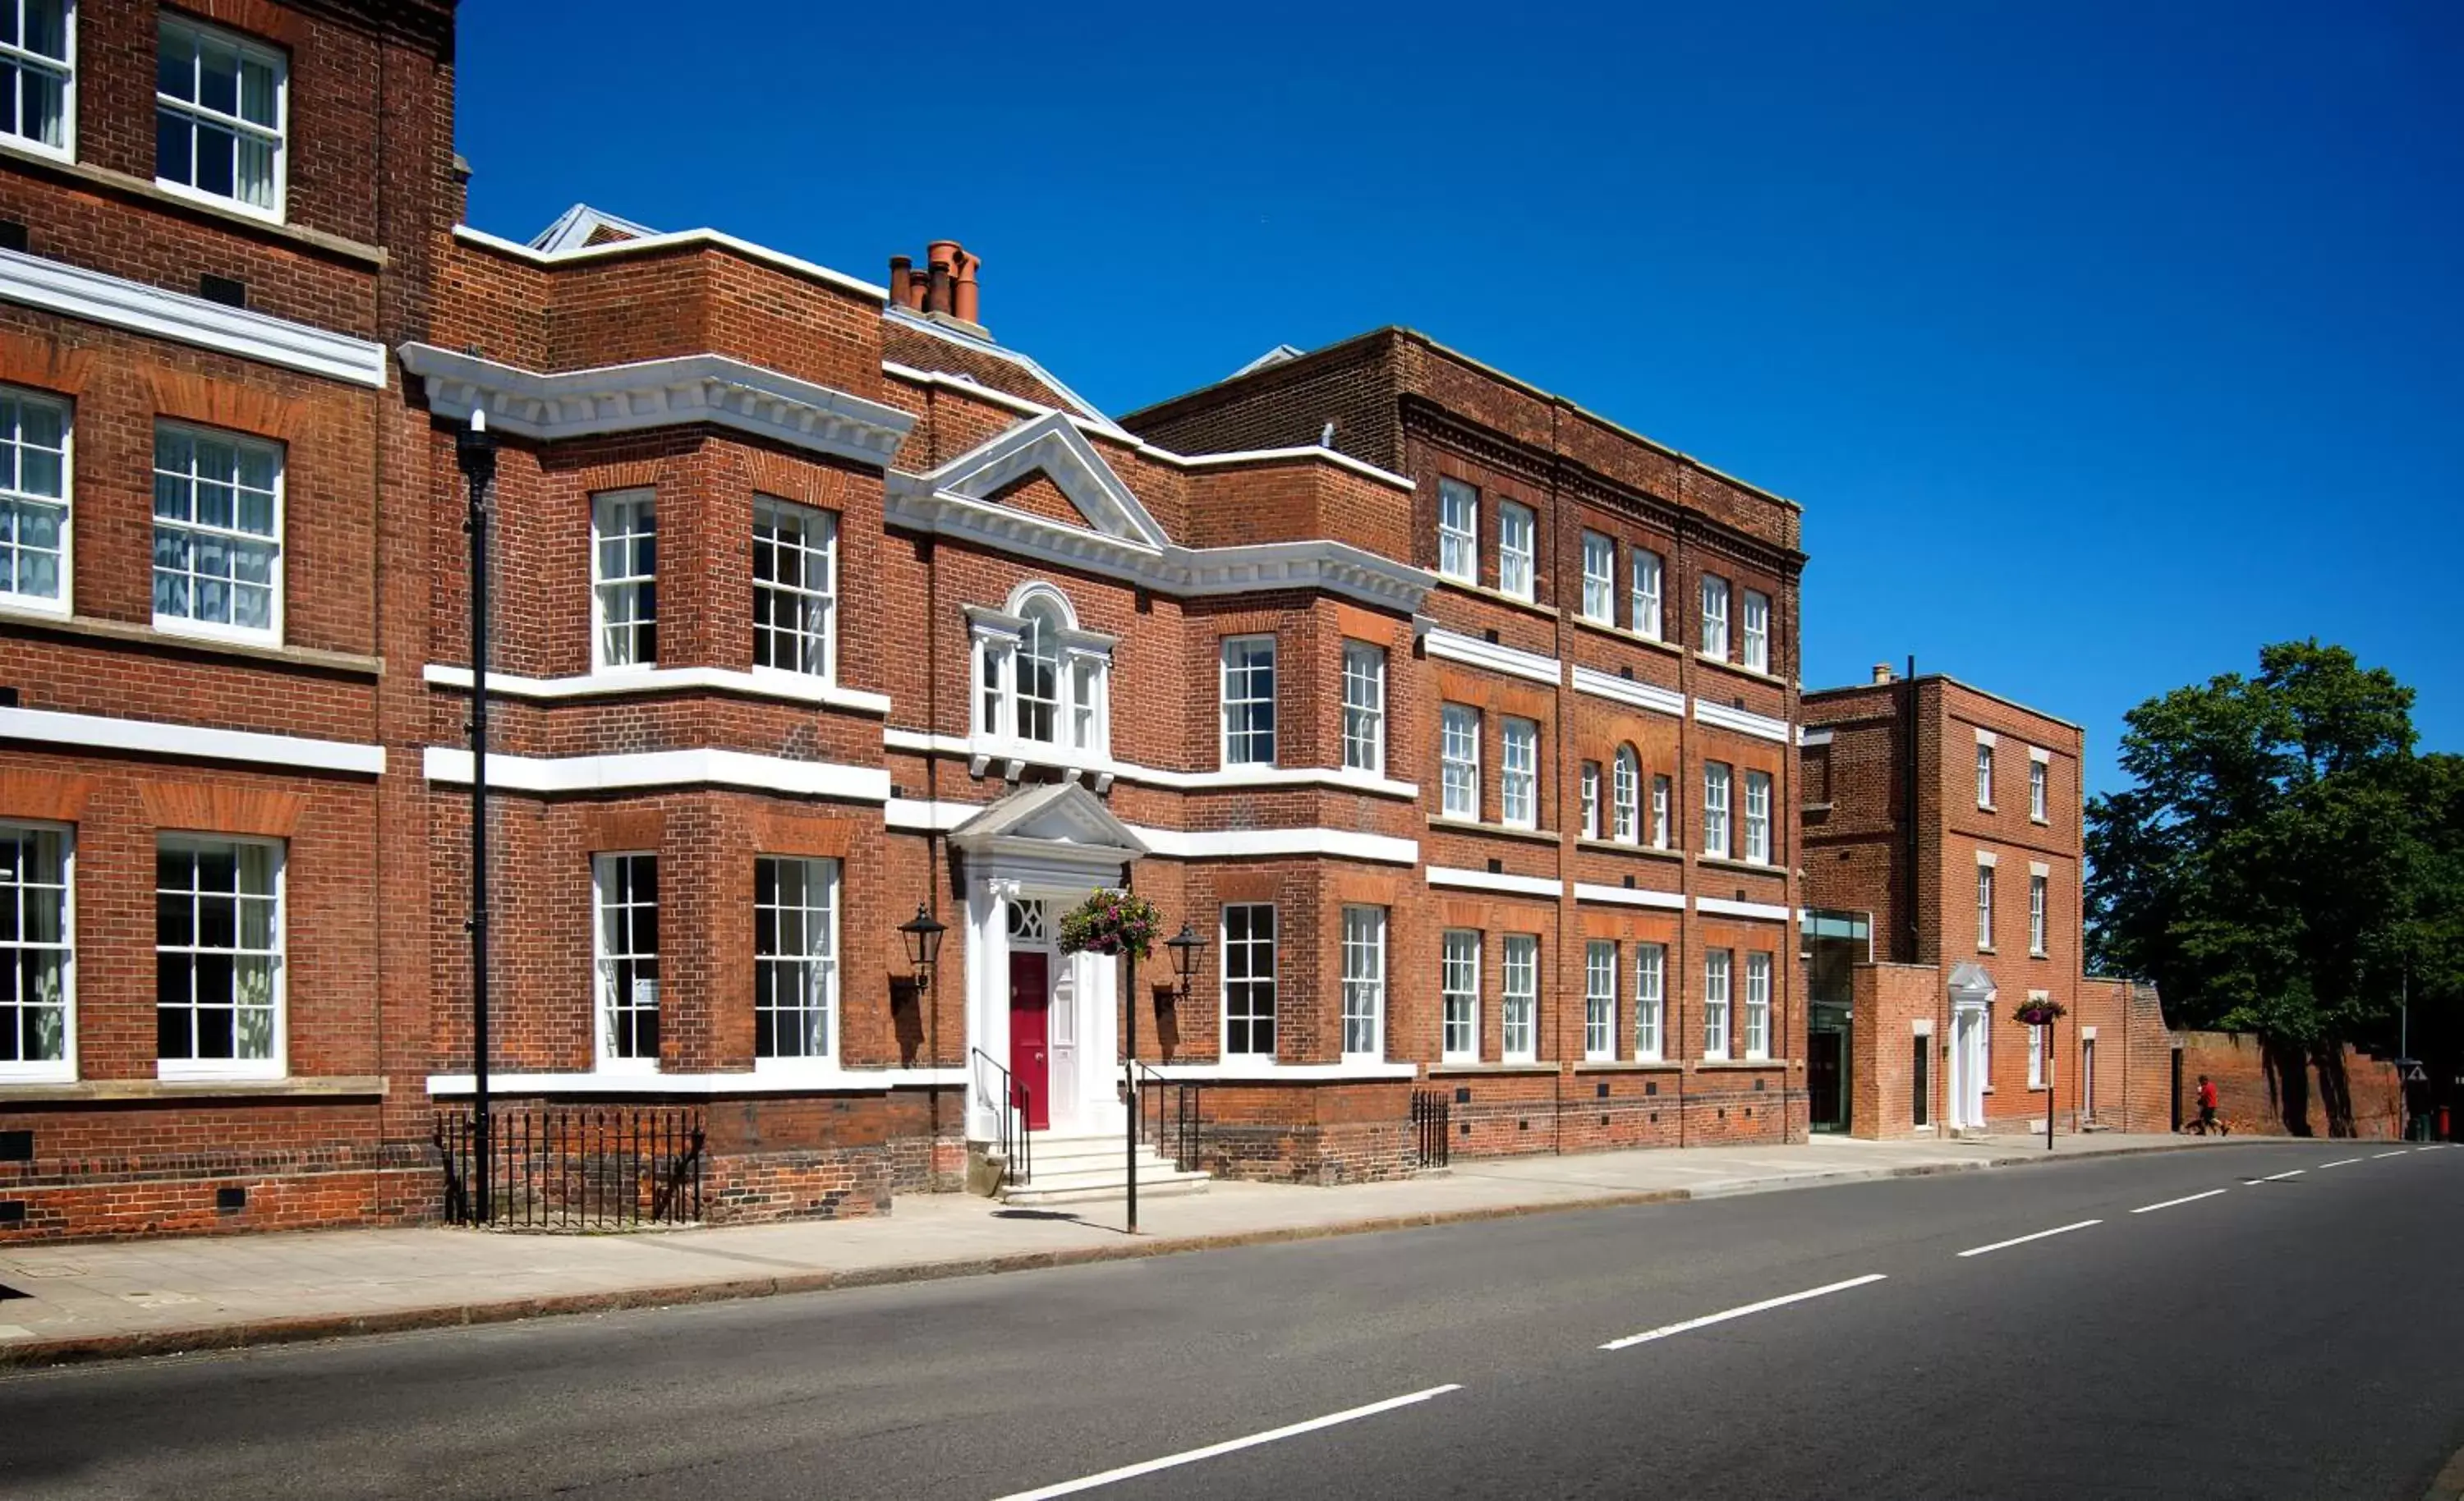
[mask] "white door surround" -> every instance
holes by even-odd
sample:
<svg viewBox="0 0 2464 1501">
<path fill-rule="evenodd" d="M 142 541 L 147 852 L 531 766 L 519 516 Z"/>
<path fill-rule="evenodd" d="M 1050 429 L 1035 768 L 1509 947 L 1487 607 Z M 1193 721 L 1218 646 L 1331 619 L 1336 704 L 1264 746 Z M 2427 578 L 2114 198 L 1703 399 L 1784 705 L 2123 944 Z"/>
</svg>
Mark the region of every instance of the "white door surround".
<svg viewBox="0 0 2464 1501">
<path fill-rule="evenodd" d="M 964 956 L 969 1078 L 966 1131 L 972 1142 L 997 1142 L 1001 1135 L 999 1077 L 974 1053 L 1005 1062 L 1009 1055 L 1009 957 L 1015 946 L 1025 945 L 1051 952 L 1050 1074 L 1049 1128 L 1056 1133 L 1120 1133 L 1128 1124 L 1118 1087 L 1118 964 L 1109 956 L 1059 953 L 1056 930 L 1062 914 L 1081 903 L 1092 889 L 1119 885 L 1125 865 L 1147 853 L 1146 848 L 1085 786 L 1065 782 L 1029 787 L 989 805 L 954 830 L 950 838 L 961 853 L 966 909 Z M 1023 908 L 1014 920 L 1012 903 L 1042 903 L 1040 932 Z"/>
<path fill-rule="evenodd" d="M 1955 966 L 1948 979 L 1952 1012 L 1952 1034 L 1947 1081 L 1949 1123 L 1953 1130 L 1982 1129 L 1986 1124 L 1984 1101 L 1990 1055 L 1986 1039 L 1996 988 L 1991 974 L 1972 962 Z"/>
</svg>

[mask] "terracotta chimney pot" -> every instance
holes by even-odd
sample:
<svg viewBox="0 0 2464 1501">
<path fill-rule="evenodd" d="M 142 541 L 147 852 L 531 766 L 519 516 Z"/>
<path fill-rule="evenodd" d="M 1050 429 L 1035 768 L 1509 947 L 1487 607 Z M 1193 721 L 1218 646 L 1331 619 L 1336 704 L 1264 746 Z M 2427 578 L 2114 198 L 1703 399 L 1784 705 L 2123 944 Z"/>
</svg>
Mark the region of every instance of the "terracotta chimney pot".
<svg viewBox="0 0 2464 1501">
<path fill-rule="evenodd" d="M 952 282 L 950 261 L 936 253 L 930 261 L 929 279 L 925 309 L 927 313 L 950 313 L 952 305 Z"/>
<path fill-rule="evenodd" d="M 1872 669 L 1872 682 L 1877 685 L 1888 684 L 1894 681 L 1893 669 L 1886 663 L 1875 663 Z"/>
<path fill-rule="evenodd" d="M 972 324 L 979 322 L 979 287 L 977 275 L 980 259 L 961 250 L 957 251 L 954 261 L 955 276 L 953 313 L 958 319 Z"/>
</svg>

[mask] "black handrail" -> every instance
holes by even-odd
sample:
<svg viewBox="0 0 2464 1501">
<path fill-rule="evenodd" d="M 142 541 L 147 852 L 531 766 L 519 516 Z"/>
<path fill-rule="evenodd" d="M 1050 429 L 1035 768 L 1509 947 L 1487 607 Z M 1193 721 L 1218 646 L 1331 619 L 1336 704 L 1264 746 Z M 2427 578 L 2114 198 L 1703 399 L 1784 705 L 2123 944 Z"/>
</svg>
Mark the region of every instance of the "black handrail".
<svg viewBox="0 0 2464 1501">
<path fill-rule="evenodd" d="M 1166 1140 L 1166 1091 L 1171 1091 L 1172 1121 L 1170 1135 L 1173 1164 L 1177 1171 L 1194 1171 L 1199 1156 L 1200 1086 L 1193 1081 L 1173 1080 L 1141 1061 L 1133 1059 L 1133 1075 L 1140 1086 L 1139 1097 L 1131 1102 L 1140 1139 L 1152 1142 L 1160 1151 Z M 1152 1138 L 1147 1135 L 1144 1103 L 1147 1085 L 1154 1085 L 1155 1122 Z"/>
<path fill-rule="evenodd" d="M 970 1048 L 973 1055 L 992 1067 L 1001 1081 L 1001 1101 L 999 1112 L 1004 1186 L 1016 1186 L 1032 1181 L 1031 1092 L 1012 1077 L 1010 1072 L 979 1048 Z"/>
</svg>

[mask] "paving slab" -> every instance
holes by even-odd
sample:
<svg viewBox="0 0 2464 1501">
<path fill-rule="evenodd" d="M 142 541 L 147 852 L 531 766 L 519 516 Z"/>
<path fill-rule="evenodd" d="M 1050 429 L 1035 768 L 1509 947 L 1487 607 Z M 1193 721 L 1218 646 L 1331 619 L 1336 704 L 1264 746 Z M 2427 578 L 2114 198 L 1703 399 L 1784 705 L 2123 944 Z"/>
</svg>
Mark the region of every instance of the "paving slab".
<svg viewBox="0 0 2464 1501">
<path fill-rule="evenodd" d="M 1665 1149 L 1476 1160 L 1407 1180 L 1320 1188 L 1219 1181 L 1202 1193 L 1143 1203 L 1138 1235 L 1130 1236 L 1120 1202 L 1025 1210 L 961 1194 L 901 1196 L 888 1216 L 589 1236 L 411 1229 L 280 1232 L 248 1236 L 10 1247 L 1 1251 L 0 1366 L 155 1353 L 989 1273 L 1575 1208 L 1685 1199 L 2148 1151 L 2229 1149 L 2235 1142 L 2107 1133 L 2057 1138 L 2050 1153 L 2039 1137 L 1888 1142 L 1821 1136 L 1800 1146 Z"/>
</svg>

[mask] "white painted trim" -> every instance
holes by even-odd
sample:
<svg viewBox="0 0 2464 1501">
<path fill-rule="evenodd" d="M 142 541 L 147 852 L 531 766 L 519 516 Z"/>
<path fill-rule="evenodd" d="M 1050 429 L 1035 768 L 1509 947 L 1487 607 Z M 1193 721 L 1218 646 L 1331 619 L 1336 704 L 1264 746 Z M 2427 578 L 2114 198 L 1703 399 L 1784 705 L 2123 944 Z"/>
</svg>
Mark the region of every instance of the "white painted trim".
<svg viewBox="0 0 2464 1501">
<path fill-rule="evenodd" d="M 1431 626 L 1425 630 L 1422 637 L 1427 656 L 1459 662 L 1489 671 L 1556 686 L 1563 681 L 1563 669 L 1559 660 Z"/>
<path fill-rule="evenodd" d="M 1556 879 L 1521 876 L 1461 868 L 1430 865 L 1423 874 L 1429 886 L 1482 890 L 1555 899 L 1563 895 L 1563 886 Z"/>
<path fill-rule="evenodd" d="M 1911 1018 L 1912 1035 L 1922 1037 L 1931 1037 L 1934 1033 L 1934 1024 L 1931 1018 Z"/>
<path fill-rule="evenodd" d="M 1792 727 L 1786 722 L 1708 701 L 1698 696 L 1693 701 L 1694 719 L 1700 723 L 1784 745 L 1789 744 L 1794 736 Z"/>
<path fill-rule="evenodd" d="M 968 1077 L 964 1067 L 865 1068 L 823 1067 L 807 1069 L 711 1074 L 577 1073 L 491 1074 L 491 1091 L 496 1095 L 558 1095 L 702 1096 L 746 1094 L 778 1095 L 862 1092 L 908 1087 L 963 1086 Z M 471 1074 L 428 1075 L 425 1085 L 430 1097 L 459 1097 L 474 1094 L 474 1080 Z"/>
<path fill-rule="evenodd" d="M 913 424 L 913 416 L 896 408 L 723 355 L 708 353 L 545 374 L 417 342 L 407 342 L 397 352 L 407 373 L 423 378 L 430 413 L 447 423 L 463 424 L 474 409 L 485 408 L 495 431 L 544 442 L 707 422 L 814 452 L 886 468 Z"/>
<path fill-rule="evenodd" d="M 181 758 L 245 762 L 290 770 L 310 770 L 378 775 L 385 769 L 385 750 L 381 746 L 49 710 L 0 707 L 0 738 L 49 742 L 55 745 L 157 754 Z"/>
<path fill-rule="evenodd" d="M 1571 668 L 1573 685 L 1575 691 L 1682 719 L 1685 711 L 1685 696 L 1681 692 L 1644 682 L 1627 679 L 1577 664 Z"/>
<path fill-rule="evenodd" d="M 1576 881 L 1572 887 L 1577 903 L 1584 902 L 1683 911 L 1687 899 L 1682 894 L 1642 888 L 1627 888 Z"/>
<path fill-rule="evenodd" d="M 1154 450 L 1167 462 L 1188 468 L 1248 464 L 1301 461 L 1322 461 L 1408 492 L 1416 489 L 1415 481 L 1328 447 L 1313 446 L 1187 455 L 1173 454 L 1166 450 Z"/>
<path fill-rule="evenodd" d="M 1992 747 L 1997 745 L 1998 739 L 1994 732 L 1982 728 L 1974 728 L 1975 743 L 1982 746 Z"/>
<path fill-rule="evenodd" d="M 2053 752 L 2048 749 L 2031 746 L 2028 748 L 2030 760 L 2035 763 L 2049 764 L 2053 758 Z"/>
<path fill-rule="evenodd" d="M 1830 728 L 1811 729 L 1799 726 L 1798 744 L 1802 747 L 1827 746 L 1833 743 L 1834 730 Z"/>
<path fill-rule="evenodd" d="M 1695 909 L 1705 916 L 1726 916 L 1779 922 L 1787 922 L 1790 917 L 1790 908 L 1780 904 L 1699 896 L 1694 899 Z"/>
<path fill-rule="evenodd" d="M 2029 866 L 2029 872 L 2032 877 L 2042 878 L 2050 878 L 2050 864 L 2043 862 L 2030 861 Z"/>
<path fill-rule="evenodd" d="M 555 250 L 544 250 L 458 224 L 453 231 L 455 238 L 535 265 L 548 266 L 695 246 L 723 249 L 754 260 L 884 304 L 890 296 L 887 289 L 709 228 L 651 234 L 631 239 Z"/>
<path fill-rule="evenodd" d="M 1983 867 L 1992 867 L 1998 865 L 1998 854 L 1992 851 L 1977 850 L 1975 854 L 1976 864 Z"/>
<path fill-rule="evenodd" d="M 1189 1081 L 1293 1082 L 1401 1079 L 1418 1078 L 1419 1067 L 1414 1062 L 1347 1061 L 1336 1063 L 1287 1064 L 1269 1060 L 1236 1058 L 1222 1062 L 1152 1065 L 1153 1071 L 1169 1079 Z"/>
<path fill-rule="evenodd" d="M 861 802 L 887 803 L 890 784 L 887 770 L 825 762 L 805 761 L 719 749 L 692 749 L 602 755 L 546 758 L 489 752 L 490 786 L 507 791 L 550 794 L 611 790 L 709 784 Z M 467 749 L 430 746 L 424 752 L 424 776 L 432 783 L 468 784 L 472 778 L 472 754 Z"/>
<path fill-rule="evenodd" d="M 1317 827 L 1211 831 L 1181 831 L 1125 825 L 1152 855 L 1177 859 L 1316 856 L 1416 866 L 1420 856 L 1417 840 Z M 884 804 L 885 827 L 918 832 L 951 832 L 990 805 L 892 797 Z"/>
<path fill-rule="evenodd" d="M 1082 752 L 1064 746 L 996 736 L 956 736 L 886 727 L 883 741 L 891 750 L 1001 760 L 1017 759 L 1036 767 L 1049 767 L 1180 791 L 1204 791 L 1272 787 L 1314 787 L 1415 801 L 1420 794 L 1418 785 L 1348 769 L 1307 767 L 1235 767 L 1194 772 L 1166 770 Z"/>
<path fill-rule="evenodd" d="M 387 385 L 387 355 L 383 344 L 24 253 L 0 250 L 0 299 L 378 390 Z"/>
<path fill-rule="evenodd" d="M 888 299 L 885 292 L 885 320 L 1007 362 L 1028 373 L 1070 405 L 1089 417 L 1111 426 L 1110 418 L 1025 354 L 950 327 Z"/>
<path fill-rule="evenodd" d="M 550 701 L 595 698 L 651 692 L 708 690 L 841 707 L 869 714 L 887 715 L 892 706 L 889 696 L 843 686 L 798 673 L 701 667 L 647 667 L 556 678 L 534 678 L 489 672 L 491 696 Z M 423 669 L 423 680 L 431 685 L 470 691 L 473 675 L 468 667 L 429 663 Z"/>
</svg>

